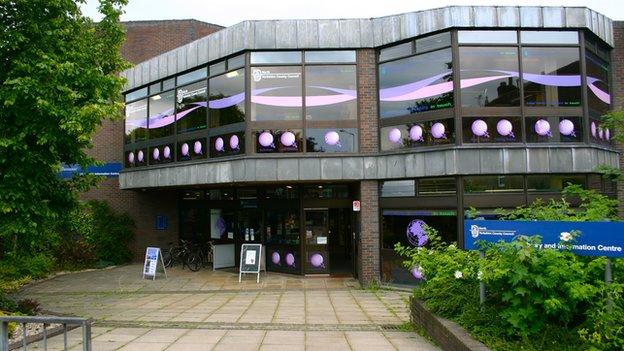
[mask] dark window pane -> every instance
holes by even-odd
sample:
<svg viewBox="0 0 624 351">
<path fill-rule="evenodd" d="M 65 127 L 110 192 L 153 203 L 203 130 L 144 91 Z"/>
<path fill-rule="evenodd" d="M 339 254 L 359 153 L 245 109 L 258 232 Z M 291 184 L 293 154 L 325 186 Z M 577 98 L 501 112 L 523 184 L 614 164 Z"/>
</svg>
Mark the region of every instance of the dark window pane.
<svg viewBox="0 0 624 351">
<path fill-rule="evenodd" d="M 251 77 L 251 121 L 279 120 L 301 120 L 302 114 L 302 94 L 301 67 L 258 67 L 252 68 Z"/>
<path fill-rule="evenodd" d="M 240 69 L 209 79 L 209 115 L 211 128 L 245 121 L 245 78 L 244 69 Z"/>
<path fill-rule="evenodd" d="M 393 46 L 386 48 L 380 50 L 379 57 L 379 61 L 384 61 L 392 59 L 409 55 L 413 53 L 412 50 L 413 42 L 409 42 Z"/>
<path fill-rule="evenodd" d="M 279 51 L 275 52 L 251 52 L 251 64 L 278 64 L 301 63 L 301 52 L 297 51 Z"/>
<path fill-rule="evenodd" d="M 462 120 L 463 142 L 468 143 L 507 143 L 522 142 L 522 130 L 520 117 L 488 117 L 470 118 L 464 117 Z"/>
<path fill-rule="evenodd" d="M 461 44 L 515 44 L 517 43 L 517 32 L 515 31 L 494 30 L 490 31 L 472 30 L 474 31 L 458 31 L 458 42 Z"/>
<path fill-rule="evenodd" d="M 523 48 L 523 78 L 525 102 L 529 106 L 581 106 L 581 86 L 579 48 Z"/>
<path fill-rule="evenodd" d="M 415 122 L 401 125 L 389 126 L 381 128 L 381 151 L 413 147 L 443 145 L 454 143 L 455 139 L 454 119 L 444 119 L 422 122 Z"/>
<path fill-rule="evenodd" d="M 441 33 L 416 40 L 416 53 L 419 53 L 429 51 L 446 47 L 451 45 L 451 39 L 450 32 Z"/>
<path fill-rule="evenodd" d="M 174 161 L 175 157 L 175 144 L 171 143 L 155 146 L 149 148 L 149 160 L 150 164 L 159 164 L 166 163 Z"/>
<path fill-rule="evenodd" d="M 389 62 L 379 65 L 379 82 L 380 114 L 382 118 L 411 114 L 426 111 L 453 107 L 452 59 L 451 54 L 451 48 L 437 51 Z"/>
<path fill-rule="evenodd" d="M 306 119 L 311 120 L 334 120 L 357 119 L 357 98 L 356 67 L 352 65 L 333 65 L 331 66 L 306 66 Z"/>
<path fill-rule="evenodd" d="M 579 44 L 579 37 L 578 32 L 574 31 L 521 31 L 521 42 L 524 44 Z"/>
<path fill-rule="evenodd" d="M 149 111 L 150 115 L 149 120 L 149 137 L 152 139 L 174 135 L 175 119 L 174 109 L 175 99 L 175 90 L 171 90 L 166 92 L 155 95 L 149 98 Z"/>
<path fill-rule="evenodd" d="M 147 136 L 147 99 L 146 99 L 126 104 L 125 109 L 125 142 L 128 143 L 145 140 Z"/>
<path fill-rule="evenodd" d="M 279 187 L 269 187 L 265 188 L 265 198 L 270 199 L 295 199 L 299 198 L 299 192 L 297 187 L 289 185 Z"/>
<path fill-rule="evenodd" d="M 609 87 L 610 66 L 608 62 L 601 59 L 589 52 L 586 52 L 587 85 L 588 89 L 587 95 L 588 99 L 588 104 L 590 115 L 600 116 L 606 113 L 610 109 L 611 99 Z"/>
<path fill-rule="evenodd" d="M 233 133 L 215 136 L 210 138 L 210 157 L 220 157 L 241 154 L 245 154 L 244 132 L 236 132 L 238 133 Z"/>
<path fill-rule="evenodd" d="M 237 68 L 242 67 L 245 65 L 245 56 L 243 53 L 242 55 L 236 56 L 227 60 L 227 69 L 230 70 Z"/>
<path fill-rule="evenodd" d="M 381 197 L 415 197 L 415 180 L 397 180 L 395 181 L 386 181 L 382 182 L 381 191 Z"/>
<path fill-rule="evenodd" d="M 204 67 L 179 76 L 177 78 L 177 84 L 178 86 L 194 81 L 204 78 L 207 76 L 207 69 Z"/>
<path fill-rule="evenodd" d="M 460 47 L 460 73 L 462 90 L 461 97 L 462 106 L 467 107 L 502 106 L 520 106 L 519 86 L 518 53 L 516 48 L 492 47 Z"/>
<path fill-rule="evenodd" d="M 264 130 L 262 131 L 256 131 L 254 134 L 257 153 L 292 152 L 302 152 L 302 130 Z"/>
<path fill-rule="evenodd" d="M 309 186 L 305 186 L 303 190 L 303 194 L 304 198 L 349 198 L 350 196 L 349 185 L 311 185 Z"/>
<path fill-rule="evenodd" d="M 526 136 L 527 142 L 582 142 L 583 131 L 582 118 L 578 117 L 528 117 L 526 120 Z"/>
<path fill-rule="evenodd" d="M 524 180 L 523 176 L 476 176 L 472 177 L 464 177 L 464 189 L 465 193 L 500 193 L 519 192 L 523 192 L 524 188 Z"/>
<path fill-rule="evenodd" d="M 178 161 L 182 161 L 196 159 L 202 159 L 207 157 L 206 138 L 199 138 L 197 139 L 193 139 L 181 142 L 178 143 L 177 151 L 178 157 Z"/>
<path fill-rule="evenodd" d="M 581 186 L 585 187 L 586 180 L 584 175 L 529 175 L 527 178 L 527 190 L 530 192 L 554 192 L 559 193 L 568 183 L 581 185 Z"/>
<path fill-rule="evenodd" d="M 444 178 L 424 178 L 418 180 L 418 196 L 443 196 L 452 195 L 456 194 L 456 182 L 455 178 L 449 177 Z"/>
<path fill-rule="evenodd" d="M 210 76 L 212 76 L 223 73 L 226 71 L 226 61 L 222 61 L 217 63 L 216 63 L 209 66 L 209 72 Z"/>
<path fill-rule="evenodd" d="M 332 153 L 351 152 L 357 152 L 357 143 L 358 137 L 356 128 L 336 129 L 318 129 L 308 128 L 306 131 L 306 148 L 307 152 L 328 152 Z"/>
<path fill-rule="evenodd" d="M 355 51 L 351 50 L 343 50 L 339 51 L 305 51 L 305 59 L 306 63 L 354 63 L 356 60 L 356 56 Z"/>
<path fill-rule="evenodd" d="M 206 81 L 202 81 L 183 87 L 177 89 L 177 110 L 176 114 L 177 118 L 177 127 L 178 133 L 187 132 L 206 128 L 206 107 L 207 103 L 206 86 Z"/>
<path fill-rule="evenodd" d="M 146 87 L 139 89 L 126 94 L 125 96 L 125 100 L 126 102 L 138 99 L 144 97 L 148 95 L 148 89 L 149 88 Z"/>
</svg>

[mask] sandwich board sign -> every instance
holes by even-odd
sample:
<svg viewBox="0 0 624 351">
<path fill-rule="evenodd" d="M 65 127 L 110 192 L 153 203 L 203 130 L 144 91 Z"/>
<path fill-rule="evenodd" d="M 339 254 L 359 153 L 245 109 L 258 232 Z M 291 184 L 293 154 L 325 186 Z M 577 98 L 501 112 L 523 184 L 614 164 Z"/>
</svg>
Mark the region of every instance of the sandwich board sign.
<svg viewBox="0 0 624 351">
<path fill-rule="evenodd" d="M 264 253 L 262 249 L 262 244 L 249 243 L 245 244 L 242 244 L 241 249 L 240 261 L 239 270 L 239 283 L 241 282 L 242 274 L 257 274 L 257 283 L 259 283 L 260 271 L 262 270 L 266 270 L 264 262 Z"/>
<path fill-rule="evenodd" d="M 152 280 L 155 280 L 158 266 L 158 262 L 160 261 L 166 278 L 167 276 L 165 267 L 160 248 L 154 247 L 147 247 L 146 250 L 145 260 L 143 268 L 143 280 L 146 276 L 148 277 L 152 277 Z"/>
</svg>

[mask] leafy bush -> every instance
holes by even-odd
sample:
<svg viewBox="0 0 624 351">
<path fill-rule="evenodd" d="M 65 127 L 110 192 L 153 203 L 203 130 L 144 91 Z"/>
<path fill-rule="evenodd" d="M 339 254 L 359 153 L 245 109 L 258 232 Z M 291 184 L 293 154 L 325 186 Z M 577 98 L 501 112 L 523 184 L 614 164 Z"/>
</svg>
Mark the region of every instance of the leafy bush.
<svg viewBox="0 0 624 351">
<path fill-rule="evenodd" d="M 134 222 L 130 216 L 126 214 L 117 214 L 106 202 L 100 201 L 90 201 L 88 205 L 93 221 L 93 230 L 87 238 L 87 242 L 93 245 L 97 260 L 104 262 L 109 262 L 115 264 L 119 264 L 127 262 L 132 258 L 132 253 L 128 246 L 133 238 L 133 232 Z"/>
<path fill-rule="evenodd" d="M 31 299 L 23 299 L 19 301 L 18 300 L 16 307 L 17 311 L 20 313 L 27 315 L 37 315 L 41 310 L 41 308 L 39 302 L 35 300 Z"/>
<path fill-rule="evenodd" d="M 39 279 L 48 275 L 52 270 L 55 262 L 53 258 L 44 254 L 38 254 L 31 257 L 14 256 L 8 255 L 4 260 L 0 261 L 0 281 L 5 282 L 18 281 L 27 277 L 34 279 Z"/>
</svg>

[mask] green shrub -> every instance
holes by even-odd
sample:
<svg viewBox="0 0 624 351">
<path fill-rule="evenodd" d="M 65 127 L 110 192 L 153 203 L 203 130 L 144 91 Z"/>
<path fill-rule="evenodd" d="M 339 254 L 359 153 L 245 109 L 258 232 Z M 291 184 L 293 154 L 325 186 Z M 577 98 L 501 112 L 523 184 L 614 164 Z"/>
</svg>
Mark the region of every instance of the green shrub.
<svg viewBox="0 0 624 351">
<path fill-rule="evenodd" d="M 88 206 L 93 222 L 93 229 L 86 241 L 94 247 L 96 259 L 101 262 L 109 262 L 113 264 L 119 264 L 127 262 L 132 258 L 132 253 L 129 248 L 129 244 L 133 238 L 133 232 L 134 222 L 130 216 L 126 214 L 117 214 L 106 202 L 100 201 L 89 201 Z"/>
<path fill-rule="evenodd" d="M 34 279 L 39 279 L 47 276 L 52 270 L 54 266 L 54 260 L 51 256 L 44 254 L 39 254 L 29 257 L 16 257 L 8 254 L 0 263 L 0 280 L 3 282 L 9 282 L 19 280 L 28 277 Z"/>
</svg>

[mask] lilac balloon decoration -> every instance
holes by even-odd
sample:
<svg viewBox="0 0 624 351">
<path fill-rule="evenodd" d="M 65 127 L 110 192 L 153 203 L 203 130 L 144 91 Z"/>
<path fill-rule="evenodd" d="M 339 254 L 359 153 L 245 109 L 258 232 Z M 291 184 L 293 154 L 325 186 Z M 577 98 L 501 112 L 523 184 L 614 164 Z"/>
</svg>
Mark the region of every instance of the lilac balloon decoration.
<svg viewBox="0 0 624 351">
<path fill-rule="evenodd" d="M 550 125 L 548 121 L 544 119 L 539 119 L 535 124 L 534 129 L 536 133 L 540 136 L 544 136 L 551 137 L 552 135 L 550 131 L 551 130 Z"/>
<path fill-rule="evenodd" d="M 202 152 L 202 145 L 200 141 L 195 141 L 194 145 L 194 149 L 193 149 L 195 154 L 200 155 Z"/>
<path fill-rule="evenodd" d="M 135 160 L 135 157 L 134 152 L 130 152 L 128 155 L 128 162 L 131 164 L 133 164 Z"/>
<path fill-rule="evenodd" d="M 324 263 L 323 265 L 324 260 L 323 256 L 317 252 L 310 257 L 310 262 L 314 268 L 319 268 L 321 267 L 324 268 Z"/>
<path fill-rule="evenodd" d="M 274 252 L 273 251 L 271 261 L 272 259 L 273 264 L 279 265 L 280 263 L 280 256 L 278 252 Z"/>
<path fill-rule="evenodd" d="M 335 131 L 330 131 L 325 134 L 324 138 L 325 142 L 328 145 L 341 147 L 340 141 L 340 137 L 339 134 Z"/>
<path fill-rule="evenodd" d="M 139 150 L 137 154 L 137 158 L 139 162 L 143 162 L 144 160 L 144 154 L 142 150 Z"/>
<path fill-rule="evenodd" d="M 486 122 L 480 119 L 478 119 L 472 122 L 471 129 L 473 134 L 478 137 L 489 137 L 488 133 L 487 131 L 488 127 Z"/>
<path fill-rule="evenodd" d="M 600 139 L 604 139 L 604 131 L 601 126 L 600 128 L 599 126 L 598 131 L 598 135 Z M 139 150 L 139 154 L 140 156 L 140 152 Z M 141 161 L 140 158 L 139 161 Z"/>
<path fill-rule="evenodd" d="M 440 123 L 441 122 L 437 122 L 433 124 L 431 128 L 431 133 L 434 138 L 437 139 L 445 138 L 445 128 L 444 124 Z"/>
<path fill-rule="evenodd" d="M 607 128 L 605 131 L 605 140 L 610 140 L 610 130 Z"/>
<path fill-rule="evenodd" d="M 513 127 L 512 123 L 508 120 L 506 119 L 502 119 L 497 122 L 497 131 L 501 136 L 515 138 L 514 134 L 513 133 Z"/>
<path fill-rule="evenodd" d="M 258 137 L 258 141 L 262 147 L 274 147 L 273 143 L 274 139 L 273 135 L 269 132 L 266 132 L 266 131 L 261 133 Z"/>
<path fill-rule="evenodd" d="M 401 131 L 397 128 L 393 128 L 389 131 L 388 136 L 388 140 L 393 143 L 398 144 L 402 143 L 401 142 Z"/>
<path fill-rule="evenodd" d="M 560 121 L 559 126 L 559 130 L 562 135 L 567 136 L 576 136 L 575 134 L 574 127 L 574 123 L 568 119 L 564 119 Z"/>
<path fill-rule="evenodd" d="M 295 266 L 295 258 L 293 254 L 291 253 L 287 253 L 285 257 L 285 261 L 288 266 L 293 267 Z"/>
<path fill-rule="evenodd" d="M 152 158 L 155 160 L 159 160 L 160 156 L 160 150 L 158 148 L 154 148 L 152 154 Z"/>
<path fill-rule="evenodd" d="M 597 137 L 597 127 L 595 122 L 591 122 L 591 126 L 590 127 L 592 136 L 595 138 Z"/>
<path fill-rule="evenodd" d="M 284 132 L 280 137 L 280 141 L 283 146 L 287 147 L 291 147 L 295 145 L 296 139 L 296 138 L 293 132 L 287 131 L 288 132 Z"/>
<path fill-rule="evenodd" d="M 219 232 L 221 236 L 225 236 L 224 235 L 226 231 L 226 222 L 224 218 L 220 217 L 216 220 L 215 226 L 216 228 Z"/>
<path fill-rule="evenodd" d="M 181 147 L 181 152 L 183 156 L 189 156 L 189 147 L 188 143 L 184 143 Z"/>
<path fill-rule="evenodd" d="M 424 279 L 424 275 L 421 269 L 418 268 L 420 267 L 413 267 L 411 270 L 411 272 L 414 278 L 418 280 L 422 280 Z"/>
<path fill-rule="evenodd" d="M 215 140 L 215 144 L 214 146 L 216 151 L 221 152 L 225 151 L 224 150 L 224 142 L 223 138 L 219 137 Z"/>
<path fill-rule="evenodd" d="M 239 139 L 237 135 L 232 135 L 229 140 L 229 144 L 231 149 L 234 150 L 238 150 L 239 146 Z"/>
<path fill-rule="evenodd" d="M 415 125 L 411 127 L 409 131 L 409 136 L 410 140 L 415 141 L 423 141 L 423 130 L 421 126 L 419 125 Z"/>
<path fill-rule="evenodd" d="M 428 242 L 428 238 L 425 232 L 425 222 L 419 219 L 415 219 L 410 222 L 407 227 L 406 233 L 408 241 L 414 246 L 422 247 Z"/>
<path fill-rule="evenodd" d="M 165 159 L 169 159 L 171 155 L 171 150 L 169 146 L 165 146 L 163 152 L 163 156 Z"/>
</svg>

